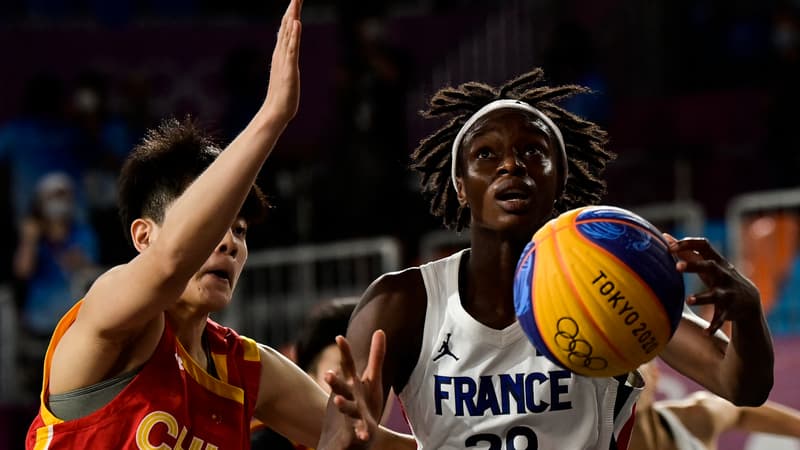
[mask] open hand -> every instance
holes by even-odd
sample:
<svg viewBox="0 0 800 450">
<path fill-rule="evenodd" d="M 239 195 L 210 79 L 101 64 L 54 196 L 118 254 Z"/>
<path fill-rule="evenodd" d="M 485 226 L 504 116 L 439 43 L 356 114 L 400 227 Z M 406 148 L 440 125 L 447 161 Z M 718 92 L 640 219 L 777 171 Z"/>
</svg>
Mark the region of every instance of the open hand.
<svg viewBox="0 0 800 450">
<path fill-rule="evenodd" d="M 746 318 L 759 317 L 761 305 L 760 293 L 754 284 L 744 276 L 728 261 L 719 254 L 705 238 L 687 238 L 679 240 L 665 233 L 665 236 L 670 246 L 670 250 L 679 260 L 675 268 L 681 272 L 696 273 L 707 287 L 706 291 L 690 295 L 687 299 L 688 305 L 714 305 L 714 315 L 706 332 L 712 334 L 722 326 L 725 321 L 735 321 Z"/>
<path fill-rule="evenodd" d="M 268 115 L 282 122 L 287 123 L 294 117 L 298 109 L 300 90 L 299 67 L 299 49 L 301 34 L 300 14 L 302 6 L 302 0 L 291 0 L 282 19 L 271 61 L 268 91 L 263 107 Z"/>
<path fill-rule="evenodd" d="M 342 355 L 341 374 L 329 370 L 325 375 L 325 380 L 331 387 L 332 402 L 344 417 L 344 425 L 335 428 L 329 424 L 323 430 L 319 448 L 340 450 L 345 449 L 368 448 L 375 442 L 379 432 L 378 419 L 382 413 L 384 398 L 381 373 L 386 349 L 386 338 L 383 330 L 378 330 L 373 333 L 367 367 L 359 378 L 357 373 L 349 344 L 343 336 L 337 336 L 336 341 Z"/>
</svg>

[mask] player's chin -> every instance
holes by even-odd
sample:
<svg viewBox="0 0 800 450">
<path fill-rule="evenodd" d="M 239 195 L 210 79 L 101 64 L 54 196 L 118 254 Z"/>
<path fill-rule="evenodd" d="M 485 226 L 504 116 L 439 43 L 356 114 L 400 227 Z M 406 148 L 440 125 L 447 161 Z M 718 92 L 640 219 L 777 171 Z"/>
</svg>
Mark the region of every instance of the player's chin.
<svg viewBox="0 0 800 450">
<path fill-rule="evenodd" d="M 502 231 L 506 235 L 525 240 L 529 240 L 533 234 L 541 225 L 541 220 L 537 217 L 527 214 L 502 214 L 496 218 L 494 226 L 498 231 Z"/>
<path fill-rule="evenodd" d="M 211 311 L 218 311 L 228 306 L 232 300 L 232 290 L 216 289 L 210 289 L 203 292 L 202 298 L 198 299 L 203 305 L 204 309 Z"/>
</svg>

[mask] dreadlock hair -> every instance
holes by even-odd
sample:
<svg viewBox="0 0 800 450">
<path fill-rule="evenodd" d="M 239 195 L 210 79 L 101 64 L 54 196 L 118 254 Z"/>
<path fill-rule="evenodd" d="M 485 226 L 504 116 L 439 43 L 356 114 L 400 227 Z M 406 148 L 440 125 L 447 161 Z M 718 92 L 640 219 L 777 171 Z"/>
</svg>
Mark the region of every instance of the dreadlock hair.
<svg viewBox="0 0 800 450">
<path fill-rule="evenodd" d="M 460 129 L 468 119 L 484 105 L 499 99 L 511 99 L 526 102 L 546 114 L 560 129 L 566 146 L 568 181 L 564 190 L 554 206 L 554 215 L 579 206 L 598 203 L 605 193 L 607 183 L 601 177 L 607 163 L 615 158 L 616 154 L 603 148 L 607 141 L 607 133 L 594 123 L 583 119 L 557 105 L 558 102 L 576 95 L 592 92 L 589 88 L 577 85 L 543 86 L 544 74 L 542 68 L 536 68 L 496 87 L 474 81 L 461 84 L 457 88 L 445 87 L 436 92 L 430 100 L 428 109 L 419 113 L 426 118 L 451 117 L 448 123 L 421 141 L 411 155 L 409 167 L 419 173 L 423 196 L 430 201 L 430 212 L 437 217 L 442 217 L 445 227 L 461 230 L 469 225 L 470 215 L 468 208 L 459 204 L 451 179 L 451 147 Z"/>
<path fill-rule="evenodd" d="M 128 242 L 132 244 L 129 228 L 132 222 L 138 218 L 148 217 L 161 225 L 167 208 L 217 157 L 222 151 L 213 138 L 201 130 L 198 124 L 188 116 L 180 121 L 174 118 L 165 119 L 159 126 L 148 131 L 142 141 L 131 152 L 123 165 L 118 181 L 118 212 Z M 250 225 L 263 220 L 269 207 L 267 198 L 258 186 L 254 183 L 239 213 Z"/>
</svg>

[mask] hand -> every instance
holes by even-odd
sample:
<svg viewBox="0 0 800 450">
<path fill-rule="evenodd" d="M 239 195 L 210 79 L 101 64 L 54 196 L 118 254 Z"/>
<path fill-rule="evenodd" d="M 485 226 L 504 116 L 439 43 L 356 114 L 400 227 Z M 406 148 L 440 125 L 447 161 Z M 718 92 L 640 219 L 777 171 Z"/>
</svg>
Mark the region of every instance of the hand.
<svg viewBox="0 0 800 450">
<path fill-rule="evenodd" d="M 283 123 L 288 123 L 295 115 L 298 109 L 300 89 L 299 68 L 299 48 L 301 33 L 300 13 L 302 6 L 302 0 L 291 0 L 283 17 L 277 36 L 276 44 L 272 55 L 269 79 L 268 92 L 263 107 L 268 116 L 274 118 Z"/>
<path fill-rule="evenodd" d="M 39 220 L 32 217 L 28 217 L 22 222 L 20 232 L 21 241 L 24 241 L 30 243 L 34 243 L 38 242 L 40 237 L 42 233 L 42 226 Z"/>
<path fill-rule="evenodd" d="M 325 381 L 332 387 L 331 397 L 335 406 L 344 417 L 344 426 L 333 426 L 330 422 L 325 424 L 318 448 L 348 449 L 369 448 L 379 436 L 379 425 L 377 420 L 381 415 L 384 399 L 382 380 L 382 369 L 386 348 L 386 338 L 383 330 L 378 330 L 373 333 L 367 367 L 359 379 L 348 342 L 343 336 L 337 336 L 336 342 L 340 350 L 342 359 L 342 374 L 329 371 L 325 374 Z"/>
<path fill-rule="evenodd" d="M 725 321 L 734 321 L 759 317 L 761 313 L 761 303 L 760 294 L 756 286 L 715 250 L 706 238 L 688 238 L 677 240 L 669 234 L 664 234 L 670 246 L 670 251 L 677 256 L 679 260 L 675 266 L 679 272 L 697 273 L 708 289 L 703 292 L 691 295 L 687 299 L 687 303 L 691 305 L 714 305 L 714 314 L 707 331 L 710 335 L 717 331 Z"/>
</svg>

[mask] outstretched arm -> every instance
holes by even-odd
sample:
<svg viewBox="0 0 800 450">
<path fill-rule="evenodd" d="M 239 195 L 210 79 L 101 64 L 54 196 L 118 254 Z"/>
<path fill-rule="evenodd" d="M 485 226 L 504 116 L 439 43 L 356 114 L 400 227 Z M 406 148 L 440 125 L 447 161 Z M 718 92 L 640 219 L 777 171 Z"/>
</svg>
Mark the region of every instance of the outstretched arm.
<svg viewBox="0 0 800 450">
<path fill-rule="evenodd" d="M 753 406 L 763 404 L 772 388 L 774 358 L 771 336 L 767 326 L 757 288 L 732 265 L 716 252 L 705 238 L 689 238 L 678 241 L 666 234 L 673 253 L 679 258 L 677 269 L 682 272 L 697 273 L 707 287 L 706 291 L 688 296 L 687 303 L 691 305 L 712 304 L 715 309 L 713 319 L 705 330 L 702 324 L 683 318 L 675 334 L 660 356 L 669 365 L 713 392 L 737 405 Z M 729 343 L 715 333 L 725 321 L 731 321 L 731 335 Z"/>
<path fill-rule="evenodd" d="M 786 436 L 800 437 L 800 411 L 775 402 L 767 401 L 762 406 L 754 407 L 739 407 L 720 397 L 705 391 L 699 391 L 682 400 L 664 400 L 657 403 L 675 414 L 692 434 L 711 448 L 716 448 L 718 439 L 723 433 L 733 430 L 767 433 Z"/>
<path fill-rule="evenodd" d="M 231 227 L 264 162 L 271 152 L 277 140 L 297 110 L 299 98 L 298 52 L 300 35 L 300 0 L 292 0 L 283 19 L 272 58 L 268 93 L 262 106 L 248 125 L 168 209 L 156 238 L 148 234 L 146 221 L 135 222 L 144 235 L 138 235 L 137 244 L 141 253 L 129 263 L 115 268 L 98 278 L 87 294 L 76 321 L 63 337 L 54 354 L 51 370 L 51 392 L 66 391 L 97 382 L 114 367 L 125 367 L 128 362 L 118 360 L 119 355 L 148 355 L 152 353 L 163 329 L 163 312 L 176 302 L 191 277 L 202 265 Z M 84 362 L 78 366 L 72 362 L 79 359 Z"/>
<path fill-rule="evenodd" d="M 373 333 L 370 348 L 368 364 L 362 375 L 358 377 L 349 344 L 344 337 L 338 336 L 336 341 L 342 356 L 341 373 L 326 372 L 325 379 L 332 389 L 329 402 L 329 410 L 318 447 L 319 450 L 333 450 L 367 448 L 387 450 L 411 450 L 417 447 L 413 437 L 380 427 L 377 420 L 380 416 L 385 398 L 383 393 L 382 376 L 383 362 L 386 351 L 386 337 L 382 330 L 378 330 Z M 334 406 L 338 413 L 330 414 Z"/>
</svg>

